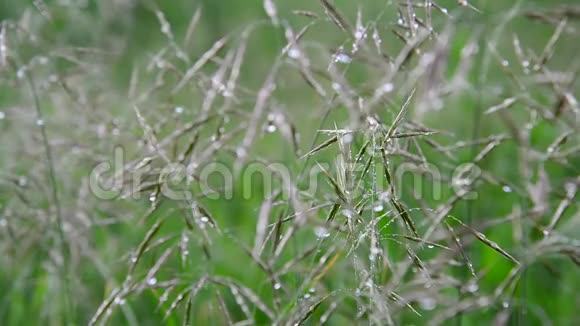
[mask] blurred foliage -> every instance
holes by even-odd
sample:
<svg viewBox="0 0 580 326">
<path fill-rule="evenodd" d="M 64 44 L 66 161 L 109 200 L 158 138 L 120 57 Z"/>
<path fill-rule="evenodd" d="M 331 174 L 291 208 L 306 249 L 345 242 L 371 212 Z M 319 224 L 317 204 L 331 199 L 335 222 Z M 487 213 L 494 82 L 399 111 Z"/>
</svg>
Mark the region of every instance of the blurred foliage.
<svg viewBox="0 0 580 326">
<path fill-rule="evenodd" d="M 159 237 L 183 251 L 185 205 L 164 202 L 148 216 L 152 206 L 148 197 L 137 200 L 101 201 L 87 194 L 87 174 L 97 163 L 110 159 L 116 145 L 127 149 L 127 159 L 143 158 L 142 129 L 127 97 L 135 80 L 141 85 L 154 85 L 159 76 L 152 72 L 157 58 L 173 51 L 170 42 L 182 44 L 198 8 L 201 17 L 188 46 L 182 49 L 189 56 L 198 58 L 220 38 L 230 34 L 234 49 L 243 33 L 252 25 L 239 83 L 256 94 L 265 81 L 280 51 L 287 43 L 283 29 L 270 26 L 262 1 L 138 1 L 132 0 L 76 1 L 29 1 L 3 0 L 0 4 L 0 20 L 32 29 L 9 34 L 15 60 L 0 72 L 0 135 L 2 142 L 0 153 L 0 252 L 0 324 L 86 324 L 102 302 L 131 279 L 126 278 L 133 253 L 153 226 L 163 221 Z M 134 289 L 134 294 L 110 303 L 119 307 L 110 314 L 108 324 L 156 325 L 163 321 L 169 325 L 182 323 L 186 313 L 184 307 L 164 320 L 164 315 L 180 292 L 208 276 L 232 279 L 254 291 L 263 301 L 273 302 L 277 296 L 265 274 L 243 248 L 253 244 L 256 222 L 266 196 L 264 188 L 253 189 L 251 198 L 242 198 L 243 181 L 237 180 L 231 200 L 199 198 L 199 202 L 216 218 L 224 234 L 212 229 L 210 246 L 196 233 L 187 246 L 188 258 L 182 260 L 176 252 L 156 275 L 155 282 L 166 280 L 166 288 Z M 526 267 L 511 295 L 482 309 L 463 312 L 456 318 L 465 325 L 486 325 L 498 320 L 503 311 L 509 311 L 509 324 L 541 324 L 549 319 L 555 325 L 580 324 L 575 308 L 579 307 L 578 262 L 556 253 L 534 257 L 544 236 L 538 225 L 546 225 L 566 194 L 563 188 L 552 191 L 547 212 L 530 222 L 507 221 L 485 231 L 486 236 L 517 257 Z M 514 127 L 521 130 L 528 119 L 538 121 L 530 130 L 529 152 L 524 153 L 518 142 L 504 142 L 479 164 L 480 169 L 493 172 L 499 184 L 483 183 L 475 201 L 459 202 L 449 214 L 477 229 L 488 221 L 532 210 L 534 203 L 526 187 L 541 183 L 544 169 L 554 189 L 579 176 L 580 156 L 571 154 L 566 166 L 549 161 L 535 164 L 529 180 L 523 177 L 518 163 L 521 155 L 541 155 L 566 130 L 559 124 L 529 116 L 523 105 L 515 104 Z M 457 9 L 456 1 L 441 1 L 439 5 L 451 9 L 455 19 L 449 26 L 443 15 L 432 24 L 440 31 L 451 29 L 445 78 L 452 78 L 460 68 L 465 48 L 473 42 L 483 50 L 499 34 L 495 50 L 516 69 L 519 58 L 513 46 L 513 34 L 526 47 L 540 54 L 556 28 L 515 14 L 509 21 L 510 10 L 538 10 L 573 5 L 577 1 L 472 1 L 479 11 Z M 467 91 L 445 100 L 440 109 L 423 114 L 413 105 L 410 114 L 432 129 L 447 131 L 463 142 L 509 131 L 501 118 L 488 118 L 480 112 L 521 91 L 490 52 L 481 50 L 474 58 Z M 280 68 L 281 81 L 276 85 L 276 108 L 286 113 L 300 134 L 298 147 L 305 153 L 311 148 L 319 129 L 332 129 L 350 119 L 345 108 L 329 111 L 327 120 L 322 119 L 327 103 L 308 88 L 291 64 Z M 155 95 L 141 103 L 150 123 L 176 122 L 160 128 L 164 136 L 203 115 L 193 109 L 203 105 L 203 93 L 193 87 L 180 92 L 171 92 L 180 78 L 168 74 Z M 33 129 L 39 124 L 26 78 L 14 78 L 26 63 L 43 94 L 40 100 L 48 135 L 60 135 L 49 143 L 54 148 L 58 195 L 70 236 L 70 257 L 61 257 L 53 203 L 41 135 Z M 360 299 L 353 294 L 360 280 L 352 261 L 337 249 L 335 263 L 314 290 L 344 297 L 330 324 L 351 324 L 362 314 Z M 463 240 L 480 278 L 476 293 L 494 293 L 513 269 L 515 264 L 473 237 Z M 236 298 L 217 282 L 201 289 L 191 304 L 191 324 L 226 324 L 219 302 L 222 295 L 233 321 L 242 320 L 246 313 Z M 301 281 L 332 244 L 317 243 L 311 228 L 297 233 L 282 256 L 287 263 L 312 243 L 315 251 L 308 263 L 284 275 L 285 291 L 297 300 L 287 302 L 278 311 L 292 311 L 304 297 Z M 326 19 L 307 33 L 301 42 L 312 47 L 312 61 L 324 71 L 329 57 L 345 44 L 345 35 Z M 332 3 L 353 23 L 359 14 L 372 20 L 379 15 L 381 32 L 387 33 L 398 18 L 393 1 L 357 1 L 337 0 Z M 306 165 L 295 154 L 283 135 L 258 136 L 249 155 L 288 165 L 295 174 Z M 319 1 L 299 0 L 274 0 L 278 11 L 297 30 L 311 22 L 311 18 L 289 13 L 293 10 L 309 11 L 326 18 Z M 568 71 L 578 55 L 577 34 L 565 34 L 550 62 L 552 71 Z M 419 299 L 410 303 L 422 316 L 398 302 L 396 324 L 424 324 L 440 310 Z M 365 64 L 351 62 L 344 77 L 357 90 L 370 85 L 370 95 L 382 76 Z M 213 121 L 200 134 L 200 139 L 210 139 L 223 123 L 228 131 L 247 122 L 255 104 L 252 95 L 242 99 L 236 121 Z M 557 233 L 579 242 L 578 206 L 575 200 L 565 213 Z M 145 255 L 133 275 L 144 278 L 168 246 L 161 242 L 151 255 Z M 553 107 L 553 90 L 539 86 L 528 93 L 540 106 Z M 470 162 L 483 147 L 468 147 L 456 153 L 458 162 Z M 464 284 L 470 276 L 464 265 L 444 270 Z M 395 56 L 404 46 L 390 33 L 383 46 Z M 407 252 L 394 245 L 384 250 L 395 261 L 407 261 Z M 264 312 L 253 306 L 250 313 L 258 325 L 271 322 Z M 335 148 L 317 153 L 316 161 L 331 162 L 338 152 Z M 162 13 L 170 26 L 174 41 L 165 36 L 157 13 Z M 215 160 L 233 167 L 235 160 L 228 152 L 216 154 Z M 401 197 L 408 207 L 422 205 L 408 190 Z M 427 146 L 424 150 L 436 163 L 446 160 L 443 154 Z M 334 194 L 321 176 L 321 199 Z M 446 204 L 444 199 L 424 198 L 429 208 Z M 200 71 L 211 75 L 219 66 L 219 62 L 211 62 Z M 382 110 L 376 116 L 391 122 L 396 112 Z M 186 71 L 190 63 L 175 59 L 175 70 Z M 577 122 L 567 146 L 578 144 Z M 445 133 L 431 139 L 453 147 Z M 363 147 L 365 138 L 354 138 L 353 152 Z M 424 219 L 421 210 L 410 213 L 417 222 Z M 186 107 L 186 113 L 175 118 L 176 107 Z M 449 297 L 470 297 L 450 289 Z M 273 208 L 274 214 L 287 214 L 289 209 Z M 394 83 L 404 84 L 409 75 L 401 75 Z M 451 187 L 444 188 L 445 199 L 451 196 Z M 68 260 L 67 274 L 58 270 Z M 392 100 L 402 106 L 405 95 Z M 389 304 L 394 302 L 391 296 L 381 293 Z M 427 261 L 435 255 L 427 252 L 422 259 Z M 571 18 L 570 28 L 580 28 Z M 448 301 L 432 303 L 448 307 Z M 176 142 L 174 151 L 186 144 Z M 49 64 L 41 64 L 42 58 L 49 58 Z M 320 320 L 322 311 L 313 313 Z"/>
</svg>

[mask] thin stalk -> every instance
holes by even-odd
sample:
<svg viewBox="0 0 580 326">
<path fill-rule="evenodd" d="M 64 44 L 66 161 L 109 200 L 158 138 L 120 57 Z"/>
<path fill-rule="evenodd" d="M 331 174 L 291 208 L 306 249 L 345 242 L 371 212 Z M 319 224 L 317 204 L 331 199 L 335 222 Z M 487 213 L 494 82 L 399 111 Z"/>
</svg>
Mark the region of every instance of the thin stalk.
<svg viewBox="0 0 580 326">
<path fill-rule="evenodd" d="M 74 320 L 74 310 L 71 305 L 69 278 L 69 266 L 67 244 L 64 232 L 63 225 L 62 211 L 58 191 L 56 174 L 54 164 L 53 154 L 50 145 L 44 118 L 38 94 L 36 90 L 34 79 L 31 72 L 26 71 L 26 78 L 30 91 L 34 101 L 34 105 L 36 114 L 37 124 L 40 129 L 48 170 L 48 176 L 50 184 L 52 200 L 56 213 L 56 221 L 60 247 L 63 261 L 61 277 L 64 289 L 63 294 L 65 313 L 65 319 L 68 324 L 72 324 Z"/>
</svg>

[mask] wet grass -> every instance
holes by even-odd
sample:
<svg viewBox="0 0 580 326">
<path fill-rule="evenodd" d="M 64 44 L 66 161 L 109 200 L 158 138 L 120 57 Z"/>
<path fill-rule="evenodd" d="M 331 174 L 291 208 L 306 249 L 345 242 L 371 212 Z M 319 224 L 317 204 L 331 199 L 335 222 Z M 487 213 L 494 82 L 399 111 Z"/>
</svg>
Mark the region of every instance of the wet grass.
<svg viewBox="0 0 580 326">
<path fill-rule="evenodd" d="M 252 19 L 223 23 L 218 34 L 207 21 L 228 8 L 227 3 L 193 7 L 106 1 L 83 10 L 40 1 L 0 23 L 0 131 L 2 135 L 0 189 L 0 321 L 4 324 L 281 324 L 484 324 L 576 324 L 577 279 L 580 256 L 578 191 L 580 154 L 577 72 L 578 7 L 572 5 L 519 2 L 512 4 L 420 1 L 343 3 L 339 1 L 290 2 L 267 0 L 238 14 Z M 131 29 L 143 25 L 142 34 Z"/>
</svg>

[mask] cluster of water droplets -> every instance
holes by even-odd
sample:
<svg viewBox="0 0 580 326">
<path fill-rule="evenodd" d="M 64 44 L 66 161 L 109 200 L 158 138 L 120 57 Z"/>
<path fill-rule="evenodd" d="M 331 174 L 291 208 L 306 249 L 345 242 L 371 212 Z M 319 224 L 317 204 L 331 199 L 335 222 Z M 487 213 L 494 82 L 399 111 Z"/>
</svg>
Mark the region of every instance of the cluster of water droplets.
<svg viewBox="0 0 580 326">
<path fill-rule="evenodd" d="M 185 263 L 189 254 L 189 239 L 188 235 L 184 232 L 181 237 L 179 245 L 180 245 L 181 255 L 182 263 Z"/>
<path fill-rule="evenodd" d="M 530 61 L 526 60 L 524 60 L 523 62 L 522 60 L 522 65 L 524 74 L 529 74 L 530 72 L 529 65 L 530 67 Z"/>
<path fill-rule="evenodd" d="M 151 192 L 148 199 L 151 203 L 155 203 L 156 202 L 158 197 L 157 198 L 157 193 L 155 192 Z"/>
<path fill-rule="evenodd" d="M 269 113 L 267 117 L 267 123 L 264 128 L 266 132 L 270 133 L 274 133 L 277 129 L 277 125 L 281 123 L 284 118 L 281 113 Z"/>
<path fill-rule="evenodd" d="M 333 54 L 332 60 L 335 64 L 336 63 L 348 64 L 352 62 L 352 57 L 346 52 L 342 46 Z"/>
<path fill-rule="evenodd" d="M 120 296 L 116 296 L 118 297 L 115 297 L 114 302 L 115 305 L 124 305 L 126 302 L 126 300 Z"/>
<path fill-rule="evenodd" d="M 316 293 L 316 289 L 314 288 L 310 288 L 309 291 L 302 296 L 302 299 L 306 300 L 311 299 L 314 294 Z"/>
<path fill-rule="evenodd" d="M 378 255 L 379 257 L 382 253 L 382 249 L 376 246 L 372 246 L 371 251 L 370 249 L 369 259 L 371 262 L 375 262 L 377 257 Z"/>
<path fill-rule="evenodd" d="M 365 28 L 361 25 L 357 24 L 356 30 L 354 35 L 355 39 L 352 45 L 352 54 L 356 53 L 359 49 L 360 44 L 368 37 L 366 28 Z"/>
</svg>

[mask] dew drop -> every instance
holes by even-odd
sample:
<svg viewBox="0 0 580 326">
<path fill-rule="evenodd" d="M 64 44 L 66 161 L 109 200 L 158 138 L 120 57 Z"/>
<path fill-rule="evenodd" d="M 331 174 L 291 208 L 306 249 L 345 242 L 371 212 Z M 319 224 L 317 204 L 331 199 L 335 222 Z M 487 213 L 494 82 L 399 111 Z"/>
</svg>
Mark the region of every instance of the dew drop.
<svg viewBox="0 0 580 326">
<path fill-rule="evenodd" d="M 336 90 L 334 91 L 339 92 L 342 88 L 340 84 L 335 82 L 331 84 L 333 85 L 332 86 L 333 90 Z"/>
<path fill-rule="evenodd" d="M 542 232 L 545 237 L 549 236 L 550 235 L 550 231 L 548 229 L 544 229 Z"/>
<path fill-rule="evenodd" d="M 147 283 L 149 286 L 153 286 L 157 284 L 157 279 L 155 277 L 151 277 L 153 278 L 149 278 L 147 281 Z"/>
<path fill-rule="evenodd" d="M 502 303 L 502 307 L 505 309 L 509 308 L 510 305 L 509 302 L 505 301 Z"/>
<path fill-rule="evenodd" d="M 377 29 L 376 28 L 373 32 L 372 36 L 376 44 L 379 45 L 383 42 L 382 41 L 379 34 Z"/>
<path fill-rule="evenodd" d="M 474 270 L 474 266 L 473 265 L 471 262 L 467 262 L 467 264 L 470 270 L 472 271 Z M 458 242 L 460 242 L 459 240 Z"/>
<path fill-rule="evenodd" d="M 274 286 L 274 290 L 280 290 L 282 286 L 280 283 L 275 283 Z"/>
<path fill-rule="evenodd" d="M 578 188 L 576 184 L 572 182 L 568 182 L 570 183 L 566 183 L 564 188 L 565 188 L 567 196 L 570 197 L 574 197 L 575 193 L 576 193 L 577 189 Z"/>
<path fill-rule="evenodd" d="M 428 245 L 427 248 L 432 249 L 435 247 L 432 245 Z"/>
<path fill-rule="evenodd" d="M 44 120 L 40 119 L 37 119 L 36 121 L 36 125 L 39 126 L 44 126 L 45 122 L 44 124 Z"/>
<path fill-rule="evenodd" d="M 502 187 L 502 190 L 507 193 L 511 193 L 513 191 L 512 188 L 506 185 Z"/>
<path fill-rule="evenodd" d="M 48 58 L 44 56 L 40 56 L 39 58 L 38 56 L 38 60 L 39 64 L 44 65 L 45 65 L 49 62 Z"/>
<path fill-rule="evenodd" d="M 389 93 L 393 91 L 394 87 L 394 86 L 391 82 L 383 84 L 381 88 L 384 93 Z"/>
<path fill-rule="evenodd" d="M 435 309 L 436 305 L 436 301 L 432 298 L 423 298 L 418 301 L 419 305 L 423 310 L 427 310 L 427 311 Z"/>
<path fill-rule="evenodd" d="M 348 209 L 344 209 L 343 211 L 342 209 L 342 214 L 348 218 L 352 218 L 353 217 L 353 213 L 352 211 Z"/>
<path fill-rule="evenodd" d="M 182 106 L 178 106 L 174 108 L 174 112 L 177 114 L 182 114 L 184 112 L 184 108 Z"/>
<path fill-rule="evenodd" d="M 343 143 L 348 144 L 350 144 L 353 140 L 353 135 L 349 133 L 342 135 L 342 139 Z"/>
<path fill-rule="evenodd" d="M 26 74 L 26 67 L 22 67 L 18 69 L 17 74 L 17 78 L 20 79 L 24 79 Z"/>
<path fill-rule="evenodd" d="M 124 305 L 126 301 L 126 300 L 120 297 L 116 297 L 114 300 L 114 303 L 117 305 Z"/>
<path fill-rule="evenodd" d="M 510 63 L 509 62 L 508 60 L 502 60 L 501 64 L 502 64 L 503 67 L 508 67 Z"/>
<path fill-rule="evenodd" d="M 378 204 L 373 207 L 373 211 L 376 212 L 381 212 L 384 208 L 384 206 L 380 203 Z"/>
<path fill-rule="evenodd" d="M 358 52 L 359 47 L 358 46 L 356 42 L 354 43 L 353 43 L 352 47 L 352 51 L 351 51 L 353 54 L 357 52 Z"/>
<path fill-rule="evenodd" d="M 18 178 L 18 185 L 21 187 L 23 187 L 27 185 L 27 181 L 28 181 L 26 177 L 22 176 Z"/>
<path fill-rule="evenodd" d="M 223 94 L 222 95 L 227 98 L 231 98 L 234 95 L 232 91 L 228 88 L 226 88 L 223 92 Z"/>
<path fill-rule="evenodd" d="M 335 55 L 334 61 L 336 62 L 345 63 L 350 63 L 352 60 L 352 58 L 346 54 L 342 53 L 338 53 L 340 54 Z"/>
<path fill-rule="evenodd" d="M 372 280 L 368 279 L 365 283 L 365 287 L 366 286 L 369 288 L 373 288 L 374 286 L 374 284 Z"/>
<path fill-rule="evenodd" d="M 268 133 L 272 133 L 276 131 L 277 129 L 275 125 L 271 124 L 269 124 L 268 126 L 267 124 L 266 130 Z"/>
<path fill-rule="evenodd" d="M 479 287 L 477 283 L 473 282 L 472 282 L 468 284 L 466 290 L 471 293 L 474 293 L 478 291 Z"/>
<path fill-rule="evenodd" d="M 322 239 L 326 238 L 330 236 L 330 233 L 326 228 L 319 226 L 314 229 L 315 234 L 318 239 Z"/>
<path fill-rule="evenodd" d="M 6 115 L 3 111 L 0 111 L 0 120 L 1 120 L 5 119 Z"/>
<path fill-rule="evenodd" d="M 301 55 L 301 54 L 300 50 L 295 47 L 293 47 L 289 49 L 288 54 L 289 57 L 295 59 L 299 58 Z"/>
<path fill-rule="evenodd" d="M 161 28 L 161 32 L 166 35 L 170 33 L 170 30 L 169 25 L 165 24 L 163 24 Z"/>
<path fill-rule="evenodd" d="M 247 151 L 242 147 L 240 147 L 236 149 L 236 156 L 239 158 L 245 158 L 247 155 Z"/>
</svg>

